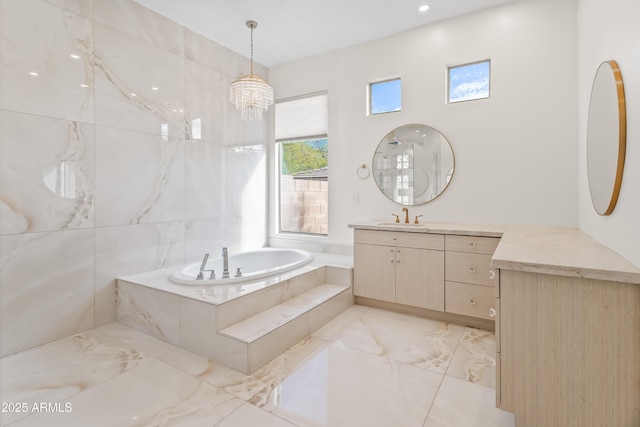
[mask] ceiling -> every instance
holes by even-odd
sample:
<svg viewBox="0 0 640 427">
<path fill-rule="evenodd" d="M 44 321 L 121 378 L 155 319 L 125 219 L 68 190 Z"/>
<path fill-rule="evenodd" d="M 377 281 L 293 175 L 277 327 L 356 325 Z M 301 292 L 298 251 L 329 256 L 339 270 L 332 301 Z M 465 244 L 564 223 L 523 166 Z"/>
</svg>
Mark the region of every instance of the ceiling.
<svg viewBox="0 0 640 427">
<path fill-rule="evenodd" d="M 516 0 L 268 0 L 134 0 L 139 3 L 209 38 L 230 49 L 248 57 L 250 53 L 250 31 L 244 23 L 251 18 L 259 23 L 254 32 L 254 61 L 269 67 L 325 52 L 381 38 L 417 27 L 475 11 L 511 2 Z M 425 12 L 418 12 L 418 6 L 427 4 L 431 7 Z"/>
</svg>

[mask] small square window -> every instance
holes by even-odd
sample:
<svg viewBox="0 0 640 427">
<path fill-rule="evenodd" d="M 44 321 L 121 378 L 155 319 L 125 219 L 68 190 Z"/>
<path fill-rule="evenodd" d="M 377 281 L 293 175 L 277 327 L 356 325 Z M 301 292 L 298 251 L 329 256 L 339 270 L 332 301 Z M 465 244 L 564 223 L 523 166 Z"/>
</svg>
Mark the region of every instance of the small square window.
<svg viewBox="0 0 640 427">
<path fill-rule="evenodd" d="M 369 95 L 370 101 L 369 110 L 371 115 L 392 112 L 401 110 L 401 78 L 371 83 L 369 86 Z"/>
<path fill-rule="evenodd" d="M 453 103 L 488 98 L 490 93 L 490 60 L 483 61 L 450 67 L 448 69 L 448 102 Z"/>
</svg>

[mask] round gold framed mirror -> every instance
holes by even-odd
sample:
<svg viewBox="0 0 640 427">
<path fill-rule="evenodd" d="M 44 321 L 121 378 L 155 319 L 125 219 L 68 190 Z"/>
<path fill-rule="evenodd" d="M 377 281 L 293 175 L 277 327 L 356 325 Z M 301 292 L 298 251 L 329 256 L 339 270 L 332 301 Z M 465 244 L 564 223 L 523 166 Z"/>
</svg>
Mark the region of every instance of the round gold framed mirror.
<svg viewBox="0 0 640 427">
<path fill-rule="evenodd" d="M 453 175 L 455 163 L 453 151 L 449 141 L 437 130 L 429 126 L 418 124 L 409 124 L 397 128 L 388 133 L 378 145 L 373 157 L 372 172 L 377 186 L 386 197 L 399 204 L 411 206 L 423 204 L 431 201 L 440 195 L 447 188 Z"/>
<path fill-rule="evenodd" d="M 623 176 L 626 147 L 626 111 L 624 87 L 621 73 L 616 61 L 610 60 L 602 63 L 597 70 L 592 87 L 589 109 L 587 136 L 587 158 L 588 180 L 592 202 L 595 210 L 600 215 L 608 215 L 612 213 L 617 203 Z"/>
</svg>

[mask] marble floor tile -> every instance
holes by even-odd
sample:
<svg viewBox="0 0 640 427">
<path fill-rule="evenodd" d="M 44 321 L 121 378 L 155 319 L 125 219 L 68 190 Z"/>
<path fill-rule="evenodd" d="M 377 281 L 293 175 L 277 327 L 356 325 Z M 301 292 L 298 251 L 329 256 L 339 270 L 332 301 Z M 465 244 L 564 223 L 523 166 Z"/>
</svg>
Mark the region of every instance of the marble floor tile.
<svg viewBox="0 0 640 427">
<path fill-rule="evenodd" d="M 215 426 L 218 427 L 248 427 L 252 426 L 261 427 L 296 427 L 295 425 L 250 404 L 245 403 L 239 408 L 221 422 Z"/>
<path fill-rule="evenodd" d="M 335 336 L 331 340 L 351 348 L 390 358 L 405 363 L 441 373 L 445 373 L 464 329 L 462 326 L 398 313 L 394 313 L 372 308 L 351 323 Z"/>
<path fill-rule="evenodd" d="M 495 389 L 496 383 L 496 353 L 495 336 L 492 332 L 469 327 L 466 327 L 448 369 L 446 375 L 461 379 Z"/>
<path fill-rule="evenodd" d="M 161 357 L 163 361 L 200 379 L 224 390 L 244 400 L 249 400 L 257 393 L 271 383 L 289 372 L 311 354 L 326 343 L 323 341 L 311 338 L 306 338 L 261 368 L 251 375 L 247 375 L 226 367 L 215 362 L 181 349 L 176 350 Z"/>
<path fill-rule="evenodd" d="M 515 427 L 515 415 L 495 408 L 495 390 L 490 388 L 452 377 L 445 377 L 439 390 L 424 427 Z"/>
<path fill-rule="evenodd" d="M 358 427 L 363 426 L 421 426 L 426 418 L 443 376 L 437 373 L 364 352 L 344 347 L 338 344 L 327 343 L 288 374 L 267 386 L 248 402 L 300 426 Z"/>
<path fill-rule="evenodd" d="M 251 375 L 246 375 L 115 322 L 80 334 L 0 359 L 0 396 L 3 402 L 25 402 L 29 411 L 25 413 L 0 413 L 0 425 L 16 427 L 35 426 L 158 426 L 162 425 L 240 427 L 342 427 L 401 427 L 515 427 L 515 415 L 495 409 L 495 369 L 492 365 L 495 355 L 495 338 L 491 332 L 355 305 L 336 317 L 313 335 L 303 340 Z M 48 405 L 43 412 L 33 408 L 33 403 Z"/>
<path fill-rule="evenodd" d="M 0 359 L 0 372 L 2 376 L 0 388 L 0 397 L 2 402 L 17 402 L 26 403 L 30 410 L 25 413 L 11 412 L 0 414 L 3 425 L 31 414 L 31 409 L 34 403 L 47 402 L 60 402 L 141 365 L 152 360 L 150 356 L 119 340 L 96 330 L 86 332 L 27 351 Z"/>
<path fill-rule="evenodd" d="M 92 427 L 109 426 L 164 426 L 169 425 L 192 426 L 209 426 L 214 425 L 242 405 L 243 401 L 213 386 L 195 378 L 158 360 L 152 360 L 143 365 L 89 390 L 73 397 L 64 402 L 70 410 L 65 412 L 36 413 L 13 424 L 17 427 L 32 426 Z"/>
<path fill-rule="evenodd" d="M 341 313 L 312 334 L 313 337 L 325 340 L 329 340 L 369 309 L 368 307 L 360 305 L 354 305 Z"/>
<path fill-rule="evenodd" d="M 113 322 L 96 329 L 102 332 L 126 343 L 138 350 L 154 357 L 158 357 L 170 352 L 175 351 L 178 347 L 156 338 L 150 336 L 141 332 L 137 331 L 117 322 Z"/>
</svg>

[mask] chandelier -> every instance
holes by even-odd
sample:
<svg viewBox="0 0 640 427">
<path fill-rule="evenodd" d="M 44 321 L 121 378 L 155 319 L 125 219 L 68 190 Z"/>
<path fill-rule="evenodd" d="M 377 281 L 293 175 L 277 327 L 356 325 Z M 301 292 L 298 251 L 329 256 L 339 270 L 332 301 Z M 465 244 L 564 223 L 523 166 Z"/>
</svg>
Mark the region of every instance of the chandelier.
<svg viewBox="0 0 640 427">
<path fill-rule="evenodd" d="M 245 23 L 251 31 L 251 57 L 250 74 L 243 76 L 231 83 L 230 88 L 230 102 L 234 104 L 237 110 L 241 111 L 242 120 L 248 120 L 252 121 L 257 118 L 261 121 L 263 112 L 268 110 L 269 106 L 273 104 L 273 88 L 263 79 L 253 74 L 253 31 L 257 26 L 257 21 L 250 20 Z"/>
</svg>

